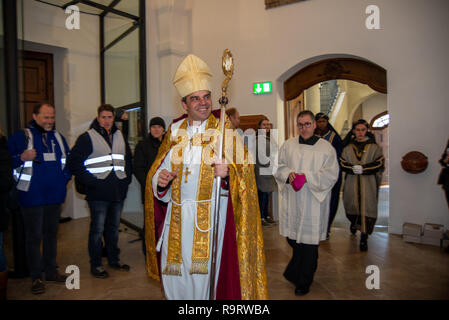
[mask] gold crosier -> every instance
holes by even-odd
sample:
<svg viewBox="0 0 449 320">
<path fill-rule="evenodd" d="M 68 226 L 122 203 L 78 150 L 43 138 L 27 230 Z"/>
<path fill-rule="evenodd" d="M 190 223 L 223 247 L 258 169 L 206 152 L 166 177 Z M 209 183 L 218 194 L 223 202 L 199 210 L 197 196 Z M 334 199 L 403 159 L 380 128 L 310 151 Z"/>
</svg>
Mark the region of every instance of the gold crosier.
<svg viewBox="0 0 449 320">
<path fill-rule="evenodd" d="M 212 196 L 214 177 L 214 168 L 212 167 L 210 159 L 214 157 L 215 134 L 218 124 L 215 117 L 211 114 L 207 120 L 206 135 L 195 135 L 193 139 L 193 145 L 199 145 L 203 146 L 197 195 L 196 218 L 198 227 L 194 227 L 194 235 L 192 247 L 192 262 L 190 274 L 208 274 L 207 268 L 210 257 L 210 246 L 211 204 L 210 200 Z M 181 187 L 182 175 L 178 174 L 172 184 L 172 207 L 168 243 L 167 264 L 162 274 L 181 276 L 182 253 L 181 232 L 181 217 L 182 213 L 181 200 Z M 173 149 L 171 161 L 172 171 L 178 172 L 182 172 L 183 166 L 183 150 L 185 146 L 185 139 L 178 139 L 179 143 Z M 179 128 L 180 132 L 185 132 L 188 120 L 186 118 Z"/>
</svg>

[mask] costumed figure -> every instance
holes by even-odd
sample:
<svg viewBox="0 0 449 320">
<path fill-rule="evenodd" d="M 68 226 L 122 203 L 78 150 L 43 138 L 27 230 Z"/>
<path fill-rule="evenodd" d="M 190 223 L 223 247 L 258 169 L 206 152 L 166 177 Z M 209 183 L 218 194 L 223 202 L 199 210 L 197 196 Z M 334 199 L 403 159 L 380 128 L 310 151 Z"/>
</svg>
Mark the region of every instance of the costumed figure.
<svg viewBox="0 0 449 320">
<path fill-rule="evenodd" d="M 178 68 L 173 81 L 182 98 L 182 106 L 188 113 L 173 121 L 168 129 L 155 160 L 148 174 L 145 195 L 145 236 L 147 252 L 146 257 L 148 276 L 161 281 L 165 295 L 169 299 L 208 299 L 211 285 L 215 291 L 214 299 L 267 299 L 267 286 L 262 234 L 253 165 L 250 164 L 248 157 L 242 157 L 243 161 L 235 161 L 226 154 L 226 163 L 217 161 L 216 143 L 220 120 L 220 112 L 212 112 L 211 89 L 210 82 L 212 75 L 206 63 L 194 55 L 187 55 Z M 217 223 L 216 269 L 212 270 L 213 242 L 215 199 L 217 177 L 221 178 L 219 203 L 220 213 Z M 243 148 L 243 144 L 231 128 L 230 120 L 226 116 L 226 135 L 232 132 L 234 149 Z M 215 273 L 214 281 L 210 276 Z"/>
<path fill-rule="evenodd" d="M 355 234 L 357 230 L 361 230 L 360 250 L 365 252 L 368 248 L 367 241 L 369 236 L 373 231 L 377 217 L 378 205 L 378 195 L 384 163 L 384 159 L 381 147 L 376 144 L 372 138 L 367 135 L 369 127 L 369 125 L 366 121 L 361 119 L 354 124 L 352 131 L 355 137 L 344 149 L 340 158 L 340 163 L 342 170 L 346 173 L 344 185 L 343 198 L 344 206 L 347 218 L 351 221 L 350 229 L 351 233 Z"/>
</svg>

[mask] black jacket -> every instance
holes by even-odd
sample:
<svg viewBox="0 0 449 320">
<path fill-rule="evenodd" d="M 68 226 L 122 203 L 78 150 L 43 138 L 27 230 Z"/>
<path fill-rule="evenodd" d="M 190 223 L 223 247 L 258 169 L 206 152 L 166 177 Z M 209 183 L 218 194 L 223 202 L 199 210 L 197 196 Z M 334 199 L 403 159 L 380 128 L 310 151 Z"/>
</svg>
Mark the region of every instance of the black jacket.
<svg viewBox="0 0 449 320">
<path fill-rule="evenodd" d="M 109 174 L 106 179 L 98 179 L 92 174 L 85 169 L 84 162 L 93 151 L 92 144 L 89 134 L 86 132 L 79 136 L 67 160 L 67 165 L 69 169 L 79 182 L 85 186 L 86 192 L 86 200 L 91 201 L 121 201 L 125 199 L 127 194 L 128 186 L 131 181 L 132 175 L 132 155 L 128 144 L 126 140 L 125 170 L 127 177 L 119 180 L 114 171 Z M 111 146 L 106 130 L 100 126 L 96 118 L 90 127 L 96 130 L 105 140 Z M 114 125 L 110 132 L 112 136 L 118 128 Z"/>
<path fill-rule="evenodd" d="M 7 142 L 5 137 L 1 137 L 0 140 L 0 232 L 7 230 L 8 222 L 6 208 L 7 198 L 9 190 L 11 189 L 14 183 L 12 173 L 12 161 L 10 155 L 8 151 Z"/>
<path fill-rule="evenodd" d="M 439 161 L 443 168 L 442 169 L 439 177 L 438 184 L 442 185 L 444 189 L 449 189 L 449 165 L 443 161 L 446 157 L 446 153 L 449 149 L 449 139 L 448 142 L 440 160 L 441 161 Z"/>
<path fill-rule="evenodd" d="M 161 143 L 162 142 L 150 135 L 144 140 L 138 143 L 135 149 L 133 164 L 133 172 L 135 176 L 139 182 L 141 186 L 142 203 L 144 203 L 144 197 L 146 182 L 146 178 L 149 171 L 157 155 Z"/>
</svg>

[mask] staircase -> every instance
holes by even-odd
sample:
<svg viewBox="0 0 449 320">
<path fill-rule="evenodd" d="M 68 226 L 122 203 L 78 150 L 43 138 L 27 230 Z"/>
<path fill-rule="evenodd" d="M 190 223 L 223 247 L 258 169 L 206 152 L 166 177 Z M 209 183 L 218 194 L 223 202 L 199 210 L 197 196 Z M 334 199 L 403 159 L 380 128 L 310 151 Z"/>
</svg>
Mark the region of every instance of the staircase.
<svg viewBox="0 0 449 320">
<path fill-rule="evenodd" d="M 337 82 L 337 80 L 331 80 L 323 82 L 320 85 L 320 112 L 325 113 L 323 114 L 329 115 L 336 101 L 338 94 L 339 88 Z"/>
</svg>

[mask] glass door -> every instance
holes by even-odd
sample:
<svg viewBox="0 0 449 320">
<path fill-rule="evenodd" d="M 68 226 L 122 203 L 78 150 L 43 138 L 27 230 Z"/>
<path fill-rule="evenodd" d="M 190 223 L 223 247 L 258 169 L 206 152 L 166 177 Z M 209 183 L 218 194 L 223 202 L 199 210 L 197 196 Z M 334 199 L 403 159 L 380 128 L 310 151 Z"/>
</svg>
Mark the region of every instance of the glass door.
<svg viewBox="0 0 449 320">
<path fill-rule="evenodd" d="M 105 12 L 100 17 L 102 84 L 102 103 L 110 104 L 126 113 L 126 121 L 118 123 L 127 137 L 130 147 L 133 152 L 137 143 L 146 136 L 146 74 L 145 25 L 145 4 L 143 0 L 128 0 L 126 1 L 117 1 L 113 11 Z M 134 177 L 130 185 L 122 214 L 122 222 L 133 229 L 140 230 L 143 226 L 143 208 L 141 198 L 140 185 Z"/>
</svg>

